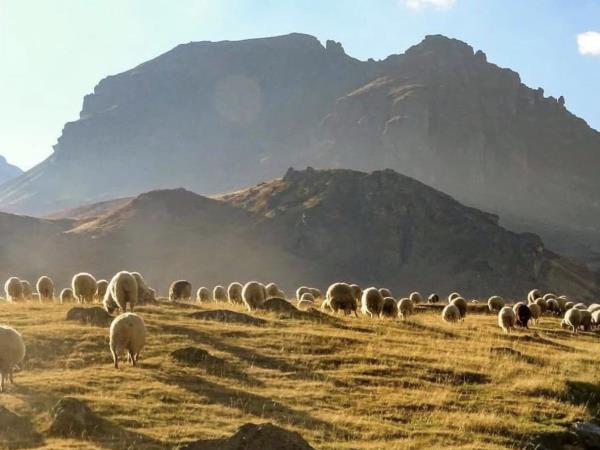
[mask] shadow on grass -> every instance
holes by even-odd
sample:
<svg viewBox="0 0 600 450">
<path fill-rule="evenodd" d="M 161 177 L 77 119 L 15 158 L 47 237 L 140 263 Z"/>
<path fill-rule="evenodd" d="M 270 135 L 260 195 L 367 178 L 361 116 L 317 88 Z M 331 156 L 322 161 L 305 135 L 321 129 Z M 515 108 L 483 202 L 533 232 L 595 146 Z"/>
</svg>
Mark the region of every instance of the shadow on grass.
<svg viewBox="0 0 600 450">
<path fill-rule="evenodd" d="M 10 449 L 21 449 L 32 448 L 40 446 L 43 442 L 42 436 L 35 430 L 31 422 L 28 418 L 20 416 L 0 405 L 0 447 Z"/>
<path fill-rule="evenodd" d="M 592 383 L 567 380 L 566 385 L 565 400 L 576 405 L 584 405 L 589 413 L 591 415 L 597 418 L 600 418 L 600 383 Z"/>
<path fill-rule="evenodd" d="M 437 335 L 444 338 L 456 338 L 459 336 L 453 332 L 440 328 L 426 325 L 410 320 L 404 321 L 400 320 L 396 323 L 402 328 L 406 328 L 411 330 L 423 332 Z"/>
</svg>

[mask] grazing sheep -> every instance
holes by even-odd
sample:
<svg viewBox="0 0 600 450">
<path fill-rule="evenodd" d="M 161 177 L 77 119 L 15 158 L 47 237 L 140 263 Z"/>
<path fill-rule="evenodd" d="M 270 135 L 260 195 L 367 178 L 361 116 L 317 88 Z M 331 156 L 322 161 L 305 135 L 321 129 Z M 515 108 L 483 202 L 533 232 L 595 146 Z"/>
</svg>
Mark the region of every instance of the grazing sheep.
<svg viewBox="0 0 600 450">
<path fill-rule="evenodd" d="M 39 297 L 39 301 L 41 302 L 45 300 L 54 300 L 54 283 L 50 277 L 46 276 L 43 276 L 38 279 L 36 286 Z"/>
<path fill-rule="evenodd" d="M 399 317 L 403 320 L 406 320 L 413 313 L 414 309 L 414 302 L 409 298 L 402 298 L 398 303 L 398 313 Z"/>
<path fill-rule="evenodd" d="M 381 295 L 383 298 L 388 297 L 392 297 L 391 291 L 388 289 L 384 288 L 380 288 L 379 291 Z"/>
<path fill-rule="evenodd" d="M 24 299 L 23 294 L 23 286 L 19 278 L 15 277 L 10 277 L 6 282 L 4 287 L 6 300 L 9 302 L 15 302 L 20 301 Z"/>
<path fill-rule="evenodd" d="M 445 322 L 452 323 L 458 322 L 460 319 L 460 312 L 456 305 L 452 304 L 447 304 L 444 308 L 442 312 L 442 318 Z"/>
<path fill-rule="evenodd" d="M 315 302 L 315 298 L 313 294 L 309 292 L 305 292 L 301 297 L 299 301 L 302 302 L 308 302 L 313 303 Z"/>
<path fill-rule="evenodd" d="M 596 312 L 594 311 L 600 310 L 600 304 L 595 303 L 588 306 L 588 311 L 591 313 Z"/>
<path fill-rule="evenodd" d="M 571 327 L 573 333 L 576 335 L 581 324 L 582 318 L 581 310 L 576 308 L 571 308 L 566 312 L 564 317 L 561 322 L 561 326 L 566 327 Z"/>
<path fill-rule="evenodd" d="M 211 293 L 209 289 L 205 287 L 200 287 L 197 291 L 196 297 L 196 301 L 202 303 L 209 302 L 211 298 Z"/>
<path fill-rule="evenodd" d="M 224 302 L 228 301 L 227 293 L 226 289 L 222 286 L 218 285 L 213 288 L 213 300 L 216 302 Z"/>
<path fill-rule="evenodd" d="M 565 308 L 567 301 L 566 297 L 562 296 L 555 299 L 557 301 L 561 313 L 564 313 L 566 309 Z"/>
<path fill-rule="evenodd" d="M 395 318 L 398 316 L 399 312 L 398 305 L 395 299 L 391 297 L 385 297 L 383 302 L 382 313 L 382 317 Z"/>
<path fill-rule="evenodd" d="M 528 303 L 535 303 L 536 299 L 540 298 L 542 297 L 541 293 L 538 289 L 534 289 L 529 292 L 527 297 Z"/>
<path fill-rule="evenodd" d="M 103 305 L 109 314 L 111 314 L 118 308 L 123 313 L 126 311 L 128 303 L 130 311 L 133 311 L 138 299 L 138 288 L 136 278 L 130 273 L 125 271 L 121 271 L 112 278 L 107 289 L 107 291 L 103 300 Z"/>
<path fill-rule="evenodd" d="M 352 291 L 354 297 L 356 301 L 357 305 L 360 305 L 362 297 L 362 290 L 359 286 L 355 284 L 351 284 L 350 287 Z"/>
<path fill-rule="evenodd" d="M 462 321 L 466 317 L 467 311 L 467 303 L 465 299 L 461 297 L 456 297 L 452 300 L 451 304 L 454 304 L 458 309 L 460 313 L 460 318 Z"/>
<path fill-rule="evenodd" d="M 505 305 L 505 303 L 501 296 L 493 296 L 488 299 L 488 307 L 491 313 L 492 312 L 499 312 Z"/>
<path fill-rule="evenodd" d="M 108 286 L 108 281 L 104 279 L 102 279 L 97 281 L 96 300 L 98 301 L 102 301 L 106 293 Z"/>
<path fill-rule="evenodd" d="M 64 288 L 60 293 L 59 300 L 60 298 L 60 303 L 63 304 L 69 302 L 73 302 L 74 300 L 74 294 L 72 288 Z"/>
<path fill-rule="evenodd" d="M 306 311 L 307 310 L 314 306 L 314 302 L 301 298 L 298 302 L 296 307 L 300 310 Z M 311 295 L 312 297 L 312 294 L 308 293 L 304 293 L 303 296 L 307 295 Z"/>
<path fill-rule="evenodd" d="M 92 303 L 95 295 L 97 291 L 97 283 L 95 277 L 88 273 L 78 273 L 73 277 L 71 285 L 73 294 L 77 298 L 78 303 Z"/>
<path fill-rule="evenodd" d="M 542 298 L 547 301 L 551 299 L 555 299 L 556 297 L 556 295 L 552 293 L 546 293 Z"/>
<path fill-rule="evenodd" d="M 581 325 L 580 323 L 581 328 L 585 331 L 590 331 L 592 326 L 592 315 L 587 309 L 585 310 L 580 310 L 581 316 Z"/>
<path fill-rule="evenodd" d="M 113 357 L 114 367 L 118 369 L 118 358 L 120 353 L 127 351 L 128 357 L 128 361 L 135 367 L 139 356 L 139 354 L 145 345 L 146 331 L 146 327 L 141 317 L 133 313 L 124 313 L 114 319 L 111 324 L 110 329 L 110 349 Z"/>
<path fill-rule="evenodd" d="M 448 303 L 450 304 L 454 298 L 461 297 L 460 293 L 454 292 L 448 296 Z"/>
<path fill-rule="evenodd" d="M 541 309 L 543 313 L 547 311 L 548 307 L 546 300 L 540 297 L 540 298 L 535 299 L 534 303 L 540 306 Z"/>
<path fill-rule="evenodd" d="M 529 307 L 531 314 L 531 321 L 537 323 L 542 315 L 542 312 L 540 306 L 534 303 L 531 304 L 527 306 Z"/>
<path fill-rule="evenodd" d="M 498 325 L 502 328 L 505 333 L 508 333 L 515 328 L 516 318 L 515 313 L 512 308 L 508 306 L 504 306 L 498 313 Z"/>
<path fill-rule="evenodd" d="M 546 299 L 547 311 L 552 313 L 558 315 L 561 313 L 561 309 L 559 304 L 557 300 L 555 298 L 551 298 L 547 300 Z"/>
<path fill-rule="evenodd" d="M 361 302 L 361 310 L 364 315 L 368 315 L 372 318 L 374 316 L 381 316 L 383 305 L 383 297 L 380 291 L 373 287 L 371 287 L 363 291 Z"/>
<path fill-rule="evenodd" d="M 345 283 L 335 283 L 330 285 L 327 291 L 325 299 L 321 306 L 322 311 L 328 308 L 335 313 L 340 310 L 344 311 L 347 316 L 353 312 L 357 318 L 358 317 L 357 310 L 357 302 L 355 298 L 356 291 L 349 285 Z"/>
<path fill-rule="evenodd" d="M 169 297 L 170 301 L 187 301 L 191 298 L 192 294 L 192 287 L 191 283 L 185 280 L 178 280 L 173 282 L 170 286 L 169 291 Z"/>
<path fill-rule="evenodd" d="M 242 295 L 243 285 L 238 282 L 233 282 L 229 284 L 227 291 L 227 296 L 229 303 L 234 304 L 239 304 L 243 303 L 242 299 Z"/>
<path fill-rule="evenodd" d="M 565 312 L 573 308 L 574 307 L 574 303 L 570 301 L 568 301 L 565 303 L 564 310 Z"/>
<path fill-rule="evenodd" d="M 7 326 L 0 326 L 0 392 L 4 392 L 5 380 L 7 380 L 14 385 L 13 372 L 16 366 L 24 359 L 26 348 L 21 334 L 12 328 Z"/>
<path fill-rule="evenodd" d="M 250 311 L 260 308 L 267 298 L 266 287 L 260 283 L 256 281 L 249 281 L 244 287 L 242 291 L 242 300 L 246 307 Z"/>
<path fill-rule="evenodd" d="M 528 328 L 528 323 L 531 318 L 531 312 L 528 306 L 523 302 L 519 302 L 513 306 L 513 310 L 515 314 L 516 318 L 516 325 L 524 328 Z"/>
<path fill-rule="evenodd" d="M 21 280 L 21 282 L 23 289 L 23 296 L 25 300 L 31 300 L 33 295 L 33 288 L 31 284 L 26 280 Z"/>
<path fill-rule="evenodd" d="M 317 288 L 310 288 L 310 293 L 312 294 L 315 299 L 322 298 L 323 298 L 322 291 Z"/>
<path fill-rule="evenodd" d="M 418 292 L 413 292 L 408 296 L 415 305 L 419 304 L 423 302 L 423 298 L 421 294 Z"/>
<path fill-rule="evenodd" d="M 598 309 L 591 313 L 592 314 L 592 318 L 591 322 L 592 326 L 596 327 L 600 327 L 600 309 Z"/>
<path fill-rule="evenodd" d="M 587 305 L 583 303 L 578 303 L 574 305 L 574 308 L 582 310 L 587 310 Z"/>
<path fill-rule="evenodd" d="M 141 274 L 137 272 L 133 272 L 131 273 L 136 280 L 138 287 L 138 304 L 143 304 L 154 303 L 156 300 L 156 291 L 148 286 L 145 280 Z"/>
<path fill-rule="evenodd" d="M 265 287 L 267 295 L 267 298 L 273 298 L 277 297 L 280 298 L 285 298 L 285 293 L 274 283 L 270 283 L 265 286 Z M 310 288 L 309 291 L 310 293 Z"/>
<path fill-rule="evenodd" d="M 438 295 L 435 293 L 433 293 L 429 295 L 428 299 L 428 303 L 431 304 L 437 304 L 439 301 L 440 300 Z"/>
<path fill-rule="evenodd" d="M 310 288 L 306 286 L 300 286 L 296 291 L 296 299 L 299 300 L 300 300 L 303 294 L 306 293 L 311 293 L 311 288 Z"/>
</svg>

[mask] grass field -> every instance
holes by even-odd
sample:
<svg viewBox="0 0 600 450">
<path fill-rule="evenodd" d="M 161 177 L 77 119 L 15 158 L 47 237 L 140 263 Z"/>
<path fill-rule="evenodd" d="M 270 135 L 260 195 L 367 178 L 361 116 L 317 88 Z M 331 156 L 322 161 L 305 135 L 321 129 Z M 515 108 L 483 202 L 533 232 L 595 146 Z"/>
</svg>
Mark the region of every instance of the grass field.
<svg viewBox="0 0 600 450">
<path fill-rule="evenodd" d="M 550 439 L 574 421 L 597 415 L 600 401 L 599 341 L 597 333 L 584 333 L 574 336 L 559 327 L 559 318 L 547 317 L 528 331 L 504 335 L 496 324 L 496 315 L 470 314 L 464 323 L 450 325 L 442 322 L 438 311 L 421 311 L 407 322 L 340 317 L 324 321 L 284 319 L 272 314 L 255 314 L 269 321 L 265 326 L 220 323 L 189 318 L 189 314 L 197 310 L 221 308 L 244 310 L 230 305 L 187 306 L 163 304 L 138 308 L 148 327 L 150 335 L 137 368 L 124 364 L 118 371 L 113 368 L 108 345 L 108 329 L 65 321 L 66 313 L 72 305 L 0 304 L 0 323 L 11 325 L 24 334 L 28 352 L 21 371 L 15 375 L 16 384 L 0 395 L 0 404 L 29 419 L 40 437 L 0 435 L 0 446 L 63 449 L 171 448 L 179 442 L 227 436 L 243 424 L 270 422 L 299 433 L 317 449 L 411 449 L 432 448 L 493 449 L 524 448 L 531 440 Z M 82 399 L 109 424 L 111 432 L 81 440 L 49 438 L 50 408 L 65 395 Z M 190 346 L 202 348 L 214 356 L 198 367 L 175 361 L 170 352 Z"/>
</svg>

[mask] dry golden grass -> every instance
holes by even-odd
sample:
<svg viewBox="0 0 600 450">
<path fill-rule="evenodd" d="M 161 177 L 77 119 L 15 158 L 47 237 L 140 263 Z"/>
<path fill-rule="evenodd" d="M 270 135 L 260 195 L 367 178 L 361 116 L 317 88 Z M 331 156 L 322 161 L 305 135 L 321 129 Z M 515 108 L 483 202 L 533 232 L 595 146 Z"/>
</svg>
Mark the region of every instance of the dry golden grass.
<svg viewBox="0 0 600 450">
<path fill-rule="evenodd" d="M 532 438 L 558 433 L 575 420 L 593 416 L 600 400 L 597 357 L 600 347 L 597 333 L 583 333 L 575 337 L 559 328 L 558 319 L 547 317 L 529 331 L 504 335 L 496 324 L 496 315 L 470 314 L 464 323 L 453 325 L 442 323 L 438 311 L 422 311 L 407 322 L 345 318 L 322 322 L 286 319 L 264 313 L 268 326 L 225 324 L 189 318 L 196 307 L 163 304 L 138 308 L 149 328 L 149 339 L 136 369 L 124 363 L 119 371 L 112 367 L 106 329 L 64 321 L 69 305 L 0 305 L 0 323 L 11 325 L 23 334 L 29 351 L 22 371 L 15 375 L 17 384 L 0 396 L 3 405 L 29 419 L 43 438 L 32 446 L 47 449 L 81 449 L 172 448 L 176 443 L 230 435 L 240 424 L 270 422 L 301 433 L 316 449 L 414 449 L 429 448 L 494 449 L 523 448 Z M 47 437 L 50 408 L 64 395 L 80 398 L 109 423 L 114 432 L 80 441 Z M 206 350 L 217 359 L 201 367 L 190 367 L 174 360 L 169 353 L 191 345 Z M 507 347 L 520 353 L 511 354 L 491 353 L 492 347 Z M 229 305 L 209 305 L 199 309 L 223 308 L 243 310 Z M 3 446 L 23 445 L 14 438 Z"/>
</svg>

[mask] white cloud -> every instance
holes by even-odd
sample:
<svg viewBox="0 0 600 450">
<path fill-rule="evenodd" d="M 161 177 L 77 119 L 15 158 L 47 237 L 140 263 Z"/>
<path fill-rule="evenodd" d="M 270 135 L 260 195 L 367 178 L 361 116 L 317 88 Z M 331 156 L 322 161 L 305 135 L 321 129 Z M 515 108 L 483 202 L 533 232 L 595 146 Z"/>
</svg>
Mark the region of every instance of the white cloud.
<svg viewBox="0 0 600 450">
<path fill-rule="evenodd" d="M 403 0 L 402 3 L 410 9 L 415 10 L 420 10 L 430 8 L 438 10 L 443 10 L 448 9 L 452 7 L 456 4 L 457 0 Z"/>
<path fill-rule="evenodd" d="M 589 31 L 577 35 L 577 41 L 579 52 L 583 55 L 600 56 L 600 32 Z"/>
</svg>

